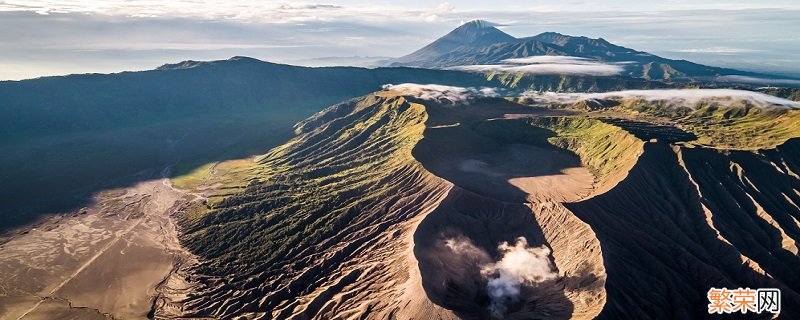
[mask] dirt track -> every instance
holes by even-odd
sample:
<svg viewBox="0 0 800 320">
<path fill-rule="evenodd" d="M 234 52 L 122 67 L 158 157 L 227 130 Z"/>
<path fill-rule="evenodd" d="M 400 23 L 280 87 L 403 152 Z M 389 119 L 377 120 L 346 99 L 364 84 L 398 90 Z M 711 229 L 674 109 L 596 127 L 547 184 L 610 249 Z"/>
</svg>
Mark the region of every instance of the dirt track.
<svg viewBox="0 0 800 320">
<path fill-rule="evenodd" d="M 146 317 L 150 311 L 157 292 L 156 287 L 166 279 L 176 265 L 190 257 L 179 244 L 175 225 L 170 216 L 188 197 L 171 187 L 168 180 L 163 178 L 142 182 L 127 188 L 103 191 L 95 195 L 93 204 L 76 212 L 52 218 L 25 233 L 15 236 L 0 247 L 0 319 L 102 319 L 112 317 L 116 319 L 138 319 Z"/>
</svg>

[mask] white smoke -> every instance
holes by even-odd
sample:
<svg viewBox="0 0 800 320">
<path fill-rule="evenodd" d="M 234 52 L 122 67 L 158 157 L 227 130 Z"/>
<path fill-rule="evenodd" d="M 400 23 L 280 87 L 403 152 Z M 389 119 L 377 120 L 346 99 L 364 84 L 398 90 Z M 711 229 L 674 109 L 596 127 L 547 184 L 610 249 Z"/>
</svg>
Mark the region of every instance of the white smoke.
<svg viewBox="0 0 800 320">
<path fill-rule="evenodd" d="M 695 107 L 702 103 L 708 103 L 715 102 L 719 103 L 746 102 L 759 107 L 771 107 L 800 108 L 800 102 L 793 101 L 753 91 L 729 89 L 656 89 L 654 90 L 630 90 L 596 93 L 572 93 L 536 92 L 530 91 L 523 93 L 522 97 L 528 98 L 540 103 L 555 104 L 565 104 L 594 99 L 639 99 L 647 101 L 667 101 L 670 105 L 677 106 Z"/>
<path fill-rule="evenodd" d="M 531 74 L 563 74 L 576 75 L 607 76 L 618 75 L 624 71 L 623 63 L 607 63 L 580 57 L 564 56 L 530 56 L 528 57 L 507 59 L 500 61 L 504 64 L 486 65 L 471 65 L 451 67 L 451 69 L 464 71 L 479 72 L 520 73 Z"/>
<path fill-rule="evenodd" d="M 453 238 L 445 240 L 445 246 L 457 254 L 468 257 L 477 261 L 483 264 L 490 260 L 488 254 L 483 250 L 474 245 L 468 238 L 462 237 L 457 238 Z"/>
<path fill-rule="evenodd" d="M 486 253 L 468 240 L 463 238 L 446 240 L 445 245 L 455 253 L 472 257 L 484 262 L 480 264 L 481 275 L 487 280 L 486 289 L 491 301 L 489 311 L 496 317 L 502 317 L 507 309 L 507 304 L 519 300 L 522 285 L 531 285 L 556 278 L 557 274 L 549 258 L 551 250 L 543 245 L 539 247 L 529 247 L 526 238 L 518 237 L 513 245 L 504 241 L 498 245 L 498 250 L 501 256 L 497 262 L 490 262 Z"/>
<path fill-rule="evenodd" d="M 386 84 L 381 87 L 385 90 L 397 91 L 407 95 L 411 95 L 419 99 L 442 102 L 445 101 L 455 104 L 467 104 L 472 100 L 477 98 L 492 97 L 499 97 L 499 94 L 495 88 L 481 87 L 482 88 L 448 86 L 444 85 L 428 84 L 401 83 L 403 84 Z"/>
<path fill-rule="evenodd" d="M 518 300 L 521 284 L 532 284 L 553 279 L 557 277 L 549 258 L 550 249 L 545 246 L 530 248 L 525 237 L 519 237 L 513 246 L 504 241 L 497 247 L 502 256 L 499 261 L 481 267 L 481 274 L 488 279 L 487 290 L 491 300 L 490 311 L 496 316 L 502 316 L 506 310 L 506 302 Z"/>
</svg>

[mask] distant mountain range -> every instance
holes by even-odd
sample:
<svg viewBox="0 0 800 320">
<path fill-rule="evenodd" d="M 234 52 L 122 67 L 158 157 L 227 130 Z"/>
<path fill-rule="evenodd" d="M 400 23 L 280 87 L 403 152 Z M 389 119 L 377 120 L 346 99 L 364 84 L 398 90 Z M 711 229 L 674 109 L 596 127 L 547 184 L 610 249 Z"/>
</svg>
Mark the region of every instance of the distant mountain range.
<svg viewBox="0 0 800 320">
<path fill-rule="evenodd" d="M 408 66 L 428 68 L 447 68 L 468 65 L 495 64 L 503 63 L 507 59 L 522 58 L 534 56 L 565 56 L 583 58 L 620 65 L 624 70 L 621 74 L 632 77 L 656 80 L 698 79 L 711 80 L 716 77 L 733 75 L 770 78 L 772 76 L 732 69 L 708 66 L 684 60 L 673 60 L 613 44 L 602 38 L 595 39 L 581 36 L 571 36 L 553 32 L 546 32 L 532 37 L 516 38 L 498 29 L 496 24 L 480 20 L 474 20 L 464 24 L 428 45 L 408 55 L 392 60 L 383 61 L 386 66 Z"/>
</svg>

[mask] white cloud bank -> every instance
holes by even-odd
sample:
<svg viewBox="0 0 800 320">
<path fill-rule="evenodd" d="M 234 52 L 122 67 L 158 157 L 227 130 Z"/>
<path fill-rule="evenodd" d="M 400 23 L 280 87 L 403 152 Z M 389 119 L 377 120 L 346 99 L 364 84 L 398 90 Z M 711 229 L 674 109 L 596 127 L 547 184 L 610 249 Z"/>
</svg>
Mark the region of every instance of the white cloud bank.
<svg viewBox="0 0 800 320">
<path fill-rule="evenodd" d="M 776 85 L 778 86 L 783 85 L 796 86 L 800 86 L 800 80 L 788 79 L 772 79 L 756 77 L 737 75 L 727 75 L 718 77 L 718 80 L 729 82 L 737 83 L 741 83 L 763 85 L 771 86 Z"/>
<path fill-rule="evenodd" d="M 766 107 L 770 106 L 792 108 L 800 108 L 800 102 L 793 101 L 757 92 L 743 90 L 725 89 L 660 89 L 656 90 L 630 90 L 596 93 L 581 93 L 529 92 L 523 93 L 524 97 L 529 98 L 541 103 L 558 103 L 562 104 L 594 99 L 639 99 L 649 101 L 668 101 L 671 105 L 693 107 L 701 103 L 716 102 L 721 103 L 738 101 L 747 102 L 755 106 Z"/>
<path fill-rule="evenodd" d="M 413 96 L 420 99 L 441 102 L 447 102 L 453 104 L 469 104 L 470 101 L 478 98 L 491 97 L 499 97 L 499 94 L 495 88 L 481 87 L 483 88 L 449 86 L 433 84 L 425 84 L 403 83 L 401 84 L 389 84 L 383 85 L 383 90 L 397 91 L 403 94 Z"/>
<path fill-rule="evenodd" d="M 450 69 L 475 72 L 490 72 L 513 73 L 538 74 L 561 74 L 576 75 L 607 76 L 618 75 L 624 71 L 623 63 L 607 63 L 579 57 L 565 56 L 529 56 L 531 57 L 516 58 L 501 60 L 505 64 L 487 65 L 475 65 L 457 66 Z"/>
<path fill-rule="evenodd" d="M 484 261 L 480 266 L 481 274 L 487 282 L 486 289 L 491 301 L 489 310 L 495 317 L 502 318 L 505 314 L 508 303 L 516 301 L 520 298 L 520 290 L 523 285 L 531 285 L 545 281 L 554 279 L 558 276 L 549 258 L 550 249 L 543 245 L 539 247 L 529 247 L 527 241 L 524 237 L 518 237 L 513 245 L 504 241 L 497 246 L 501 258 L 495 262 L 485 262 L 490 260 L 485 252 L 464 238 L 445 240 L 446 247 L 458 254 L 468 256 L 480 261 Z"/>
<path fill-rule="evenodd" d="M 749 3 L 746 10 L 730 10 L 737 5 L 694 1 L 678 6 L 670 2 L 658 5 L 650 2 L 630 1 L 615 8 L 605 2 L 586 2 L 580 5 L 565 3 L 542 6 L 530 5 L 522 6 L 510 0 L 489 3 L 452 1 L 451 5 L 419 1 L 405 2 L 369 2 L 350 0 L 314 1 L 186 0 L 168 1 L 136 0 L 73 0 L 0 0 L 0 59 L 4 67 L 0 68 L 0 79 L 18 79 L 57 74 L 151 69 L 163 64 L 187 60 L 216 60 L 239 56 L 248 56 L 274 62 L 288 63 L 301 59 L 325 57 L 378 56 L 398 57 L 427 44 L 466 21 L 477 18 L 504 23 L 503 30 L 519 38 L 545 31 L 604 38 L 616 44 L 705 64 L 800 76 L 800 24 L 796 23 L 800 0 L 775 0 L 755 10 Z M 675 48 L 696 48 L 704 51 L 751 50 L 745 54 L 710 54 L 686 52 L 674 52 Z"/>
<path fill-rule="evenodd" d="M 502 60 L 502 62 L 506 63 L 517 64 L 540 64 L 544 63 L 565 64 L 592 64 L 592 60 L 587 58 L 568 56 L 552 56 L 547 55 L 543 56 L 531 56 L 519 58 L 514 58 Z"/>
<path fill-rule="evenodd" d="M 693 48 L 673 50 L 676 52 L 690 53 L 723 54 L 741 54 L 745 53 L 760 52 L 764 50 L 746 49 L 742 48 L 722 47 L 709 47 L 707 48 Z"/>
</svg>

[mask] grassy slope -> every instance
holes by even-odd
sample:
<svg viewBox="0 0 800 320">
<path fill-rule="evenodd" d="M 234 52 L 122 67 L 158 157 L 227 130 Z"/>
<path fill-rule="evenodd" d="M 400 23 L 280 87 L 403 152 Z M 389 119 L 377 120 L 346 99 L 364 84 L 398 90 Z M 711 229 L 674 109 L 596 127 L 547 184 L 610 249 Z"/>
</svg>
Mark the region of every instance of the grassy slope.
<svg viewBox="0 0 800 320">
<path fill-rule="evenodd" d="M 579 155 L 586 166 L 601 180 L 620 173 L 628 171 L 641 153 L 643 142 L 627 132 L 616 126 L 604 123 L 598 120 L 578 117 L 561 117 L 557 118 L 536 118 L 528 120 L 531 125 L 539 126 L 550 129 L 556 132 L 557 136 L 550 138 L 550 142 L 557 146 L 570 150 Z"/>
<path fill-rule="evenodd" d="M 346 109 L 347 115 L 343 118 L 326 119 L 326 124 L 320 128 L 302 134 L 286 144 L 273 150 L 248 169 L 247 179 L 253 181 L 242 193 L 223 199 L 205 214 L 186 221 L 187 229 L 186 244 L 202 256 L 219 262 L 214 268 L 221 272 L 230 267 L 224 263 L 236 261 L 238 271 L 245 271 L 275 263 L 289 255 L 297 253 L 291 250 L 313 245 L 345 226 L 358 210 L 354 209 L 375 203 L 398 186 L 385 185 L 386 173 L 417 169 L 411 160 L 410 150 L 421 137 L 426 117 L 422 106 L 410 103 L 401 98 L 384 98 L 372 97 L 363 101 L 346 103 L 327 110 Z"/>
<path fill-rule="evenodd" d="M 765 150 L 761 156 L 747 151 L 727 151 L 704 148 L 686 149 L 668 145 L 676 140 L 662 139 L 646 144 L 632 131 L 600 119 L 579 117 L 550 117 L 542 118 L 480 122 L 476 130 L 491 137 L 523 143 L 549 143 L 574 151 L 593 170 L 609 190 L 567 207 L 592 227 L 601 243 L 608 274 L 609 300 L 600 318 L 641 317 L 655 310 L 668 317 L 686 318 L 700 315 L 708 286 L 761 286 L 795 288 L 797 259 L 785 250 L 796 250 L 792 242 L 774 229 L 777 224 L 793 239 L 797 237 L 795 195 L 785 196 L 798 185 L 795 177 L 786 172 L 797 172 L 797 164 L 787 158 L 797 155 L 796 141 L 779 151 Z M 355 249 L 350 240 L 386 239 L 372 232 L 365 234 L 359 232 L 395 225 L 417 212 L 416 206 L 405 206 L 405 213 L 384 209 L 407 196 L 432 190 L 410 154 L 411 147 L 420 139 L 426 117 L 423 107 L 398 98 L 374 97 L 337 105 L 297 125 L 298 137 L 254 163 L 229 164 L 237 179 L 221 173 L 222 179 L 202 182 L 206 184 L 252 181 L 242 193 L 215 199 L 212 210 L 197 211 L 184 222 L 187 228 L 186 244 L 209 261 L 201 271 L 222 276 L 224 284 L 212 281 L 211 289 L 196 297 L 196 315 L 230 315 L 260 310 L 297 310 L 290 301 L 301 301 L 312 289 L 326 286 L 339 275 L 350 276 L 339 268 L 368 265 L 354 258 L 361 254 L 383 258 L 376 252 Z M 775 275 L 777 281 L 750 266 L 738 256 L 745 253 Z M 626 122 L 630 128 L 645 130 L 645 136 L 670 128 L 663 126 L 640 128 Z M 184 180 L 189 185 L 197 185 L 209 167 Z M 765 219 L 766 223 L 739 225 L 740 218 Z M 342 286 L 366 281 L 368 276 Z M 758 180 L 753 187 L 746 177 Z M 797 300 L 795 292 L 786 299 Z M 723 177 L 702 177 L 715 174 Z"/>
<path fill-rule="evenodd" d="M 760 108 L 756 106 L 736 104 L 724 105 L 702 105 L 696 108 L 681 107 L 677 108 L 660 103 L 637 101 L 627 101 L 618 109 L 662 117 L 673 120 L 681 128 L 698 136 L 696 143 L 705 146 L 727 149 L 750 150 L 773 148 L 794 137 L 800 137 L 800 128 L 796 125 L 800 119 L 800 110 L 796 110 L 771 107 Z"/>
<path fill-rule="evenodd" d="M 658 81 L 652 81 L 639 78 L 635 78 L 616 76 L 603 76 L 559 75 L 555 74 L 551 75 L 546 74 L 539 75 L 519 73 L 497 72 L 485 72 L 486 79 L 490 81 L 496 81 L 505 86 L 514 89 L 526 89 L 538 91 L 569 92 L 596 92 L 611 91 L 627 89 L 651 89 L 673 87 L 677 85 Z"/>
<path fill-rule="evenodd" d="M 800 127 L 796 124 L 800 123 L 800 110 L 771 109 L 765 110 L 758 108 L 746 108 L 737 107 L 727 110 L 715 109 L 708 106 L 697 110 L 690 116 L 680 120 L 680 124 L 697 135 L 699 144 L 722 148 L 750 150 L 769 148 L 773 148 L 791 138 L 800 137 Z"/>
<path fill-rule="evenodd" d="M 577 154 L 585 166 L 589 168 L 596 177 L 600 185 L 604 185 L 611 180 L 620 180 L 635 163 L 642 150 L 643 142 L 626 131 L 614 125 L 608 124 L 596 119 L 580 117 L 540 117 L 534 118 L 514 120 L 517 124 L 509 123 L 501 126 L 492 121 L 484 123 L 480 130 L 488 135 L 502 137 L 506 139 L 525 139 L 520 142 L 534 143 L 542 140 L 538 137 L 544 136 L 550 144 L 567 149 Z"/>
<path fill-rule="evenodd" d="M 381 245 L 374 243 L 391 237 L 403 224 L 419 214 L 423 204 L 445 190 L 441 181 L 426 172 L 411 154 L 411 149 L 421 139 L 427 117 L 423 106 L 385 93 L 380 96 L 369 96 L 335 105 L 297 125 L 298 136 L 253 162 L 221 163 L 216 176 L 203 175 L 215 169 L 207 168 L 178 180 L 181 185 L 220 184 L 228 195 L 217 194 L 210 200 L 211 208 L 193 207 L 181 223 L 184 227 L 183 244 L 207 261 L 197 269 L 202 274 L 224 276 L 218 280 L 210 280 L 210 288 L 190 303 L 193 314 L 225 317 L 257 310 L 292 310 L 301 298 L 339 275 L 358 274 L 373 263 L 369 261 L 383 257 L 379 252 L 401 244 L 397 239 Z M 387 268 L 384 259 L 371 274 L 392 274 L 377 270 Z M 376 246 L 367 252 L 355 248 Z"/>
</svg>

